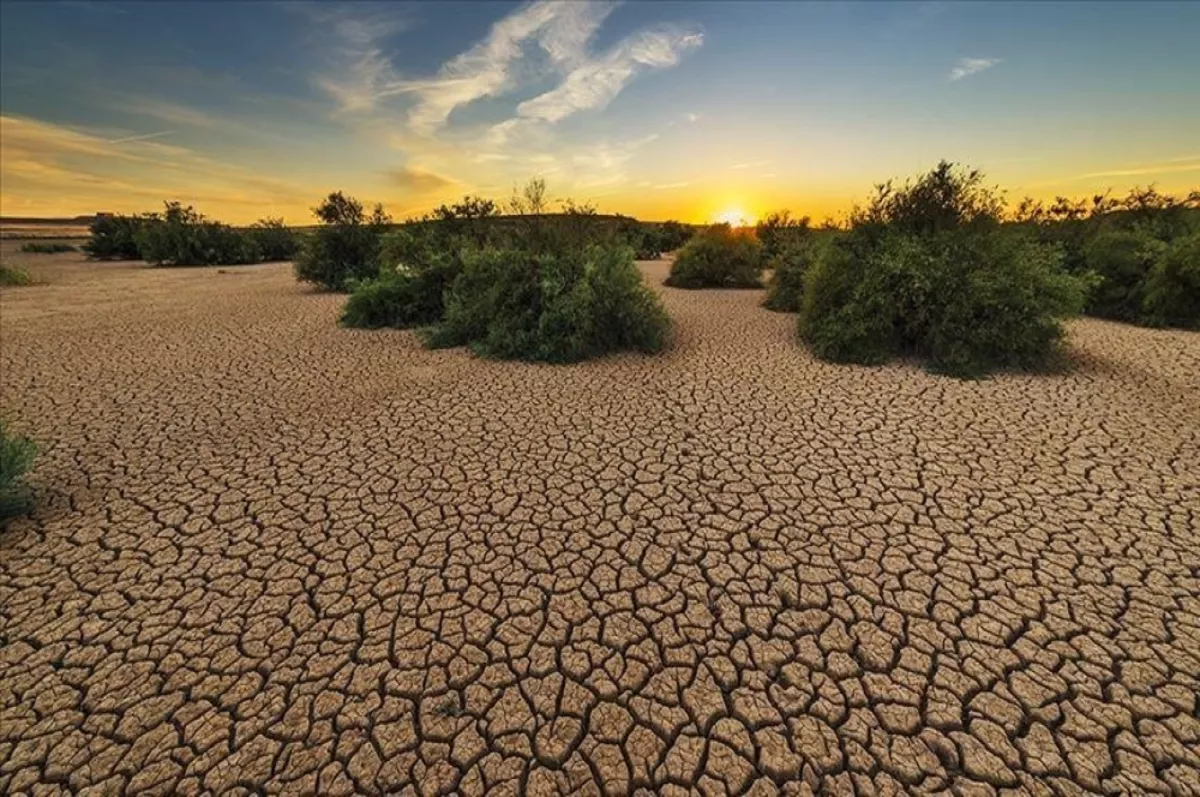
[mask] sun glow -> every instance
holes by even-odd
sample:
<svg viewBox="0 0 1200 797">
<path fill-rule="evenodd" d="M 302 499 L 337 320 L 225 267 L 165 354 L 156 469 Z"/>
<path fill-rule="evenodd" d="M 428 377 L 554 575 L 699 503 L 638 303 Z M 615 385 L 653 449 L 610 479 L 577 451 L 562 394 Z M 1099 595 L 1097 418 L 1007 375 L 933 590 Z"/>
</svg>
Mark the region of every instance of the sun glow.
<svg viewBox="0 0 1200 797">
<path fill-rule="evenodd" d="M 753 225 L 756 222 L 752 215 L 748 213 L 740 207 L 733 206 L 725 209 L 715 214 L 713 218 L 716 223 L 726 223 L 734 227 L 741 227 Z"/>
</svg>

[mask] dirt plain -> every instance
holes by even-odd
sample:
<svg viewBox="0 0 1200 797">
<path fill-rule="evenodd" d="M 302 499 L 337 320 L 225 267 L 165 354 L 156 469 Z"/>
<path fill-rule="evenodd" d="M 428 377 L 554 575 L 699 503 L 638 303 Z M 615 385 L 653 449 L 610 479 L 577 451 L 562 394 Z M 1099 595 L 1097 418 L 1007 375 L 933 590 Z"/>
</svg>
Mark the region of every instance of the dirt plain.
<svg viewBox="0 0 1200 797">
<path fill-rule="evenodd" d="M 1067 374 L 954 381 L 902 364 L 867 369 L 818 363 L 794 341 L 793 318 L 760 309 L 760 292 L 662 292 L 677 328 L 674 346 L 660 357 L 622 356 L 567 368 L 477 360 L 464 351 L 424 351 L 413 333 L 345 331 L 335 324 L 341 299 L 294 284 L 288 265 L 170 270 L 84 262 L 76 255 L 24 256 L 4 241 L 3 256 L 48 284 L 0 291 L 0 407 L 43 447 L 33 477 L 40 505 L 0 535 L 0 793 L 156 794 L 299 793 L 872 793 L 1200 795 L 1200 335 L 1081 320 L 1070 325 L 1077 366 Z M 667 265 L 643 264 L 656 285 Z"/>
</svg>

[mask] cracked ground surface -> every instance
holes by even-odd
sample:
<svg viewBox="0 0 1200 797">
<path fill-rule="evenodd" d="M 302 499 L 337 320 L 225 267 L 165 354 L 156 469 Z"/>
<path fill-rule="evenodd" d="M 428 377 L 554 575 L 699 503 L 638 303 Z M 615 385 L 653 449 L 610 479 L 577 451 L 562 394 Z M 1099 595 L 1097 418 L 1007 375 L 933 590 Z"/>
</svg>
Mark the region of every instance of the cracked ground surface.
<svg viewBox="0 0 1200 797">
<path fill-rule="evenodd" d="M 902 365 L 864 369 L 818 363 L 794 342 L 792 318 L 760 309 L 760 292 L 663 292 L 678 329 L 675 347 L 658 357 L 624 356 L 566 368 L 480 361 L 461 351 L 423 351 L 412 333 L 343 331 L 334 324 L 341 299 L 298 287 L 283 264 L 221 272 L 86 265 L 68 255 L 35 262 L 52 284 L 4 292 L 0 307 L 3 408 L 44 446 L 34 476 L 42 501 L 0 537 L 0 793 L 723 793 L 1200 794 L 1200 335 L 1084 320 L 1070 326 L 1080 365 L 1070 374 L 957 382 Z M 667 265 L 643 266 L 657 284 Z"/>
</svg>

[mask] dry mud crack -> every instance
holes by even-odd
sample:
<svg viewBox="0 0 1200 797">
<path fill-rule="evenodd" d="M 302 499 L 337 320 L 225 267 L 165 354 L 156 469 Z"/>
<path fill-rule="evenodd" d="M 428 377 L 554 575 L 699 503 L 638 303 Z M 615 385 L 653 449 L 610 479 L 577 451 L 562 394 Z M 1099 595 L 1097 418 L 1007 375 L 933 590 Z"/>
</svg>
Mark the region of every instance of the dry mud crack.
<svg viewBox="0 0 1200 797">
<path fill-rule="evenodd" d="M 5 292 L 0 300 L 1 406 L 44 445 L 34 476 L 42 500 L 33 516 L 12 522 L 0 541 L 0 792 L 104 794 L 367 793 L 1200 794 L 1200 335 L 1079 320 L 1070 333 L 1083 365 L 1068 375 L 953 382 L 902 364 L 874 369 L 817 363 L 793 341 L 792 318 L 762 311 L 759 292 L 664 292 L 678 340 L 662 357 L 624 356 L 567 368 L 480 361 L 461 351 L 425 352 L 410 333 L 337 329 L 338 298 L 296 287 L 286 266 L 250 267 L 230 273 L 85 265 L 68 256 L 38 262 L 52 284 Z M 650 280 L 662 281 L 665 265 L 645 264 Z"/>
</svg>

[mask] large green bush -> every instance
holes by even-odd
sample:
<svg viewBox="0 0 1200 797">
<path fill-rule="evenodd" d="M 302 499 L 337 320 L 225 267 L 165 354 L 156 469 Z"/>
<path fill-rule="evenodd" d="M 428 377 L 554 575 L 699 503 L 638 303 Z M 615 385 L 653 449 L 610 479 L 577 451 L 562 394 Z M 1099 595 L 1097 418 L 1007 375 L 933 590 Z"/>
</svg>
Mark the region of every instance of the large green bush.
<svg viewBox="0 0 1200 797">
<path fill-rule="evenodd" d="M 10 434 L 4 423 L 0 420 L 0 520 L 26 511 L 31 503 L 31 493 L 24 479 L 25 475 L 32 465 L 37 451 L 36 445 L 29 439 L 21 436 Z"/>
<path fill-rule="evenodd" d="M 1100 277 L 1088 303 L 1087 313 L 1116 320 L 1135 322 L 1141 319 L 1147 283 L 1151 270 L 1167 245 L 1143 232 L 1130 230 L 1101 232 L 1086 245 L 1083 251 L 1083 266 Z"/>
<path fill-rule="evenodd" d="M 166 202 L 163 215 L 147 219 L 135 236 L 141 257 L 152 264 L 178 266 L 229 265 L 253 263 L 258 261 L 258 253 L 253 240 L 248 235 L 229 226 L 207 219 L 192 207 L 176 202 Z"/>
<path fill-rule="evenodd" d="M 446 237 L 434 227 L 414 227 L 395 231 L 384 236 L 380 248 L 380 272 L 378 277 L 357 283 L 343 310 L 341 321 L 344 326 L 371 328 L 387 327 L 410 328 L 436 323 L 443 315 L 445 293 L 462 270 L 463 252 L 474 245 L 458 231 Z"/>
<path fill-rule="evenodd" d="M 103 260 L 135 260 L 142 259 L 137 240 L 138 233 L 151 217 L 143 215 L 103 215 L 95 218 L 89 229 L 90 239 L 81 247 L 90 257 Z"/>
<path fill-rule="evenodd" d="M 255 254 L 258 260 L 266 262 L 288 261 L 294 258 L 299 248 L 299 240 L 295 232 L 286 226 L 282 218 L 262 218 L 250 227 L 246 233 L 252 243 Z"/>
<path fill-rule="evenodd" d="M 457 277 L 446 299 L 445 317 L 429 338 L 433 346 L 469 345 L 479 354 L 490 357 L 555 362 L 571 362 L 620 350 L 659 351 L 665 343 L 670 322 L 657 296 L 643 284 L 629 248 L 590 246 L 586 250 L 566 249 L 556 253 L 490 248 L 465 252 L 463 272 Z"/>
<path fill-rule="evenodd" d="M 806 216 L 795 218 L 788 209 L 770 213 L 755 226 L 756 235 L 763 248 L 763 256 L 770 269 L 774 261 L 784 254 L 785 250 L 793 248 L 810 234 L 811 219 Z"/>
<path fill-rule="evenodd" d="M 807 274 L 799 322 L 799 334 L 819 357 L 842 362 L 878 363 L 900 356 L 924 357 L 935 370 L 971 378 L 999 368 L 1037 369 L 1050 364 L 1059 352 L 1063 331 L 1060 320 L 1082 310 L 1091 281 L 1064 271 L 1060 249 L 1040 243 L 1025 230 L 1001 227 L 998 194 L 983 186 L 979 172 L 963 172 L 944 162 L 930 173 L 902 187 L 884 184 L 869 207 L 853 212 L 851 228 Z"/>
<path fill-rule="evenodd" d="M 811 233 L 789 241 L 768 264 L 771 271 L 764 307 L 777 312 L 798 312 L 801 306 L 805 275 L 824 254 L 833 239 L 829 233 L 823 232 L 819 234 Z"/>
<path fill-rule="evenodd" d="M 761 288 L 761 274 L 763 267 L 763 248 L 751 232 L 743 230 L 734 230 L 727 223 L 710 227 L 694 236 L 678 253 L 665 284 L 672 287 L 693 289 L 704 288 Z"/>
<path fill-rule="evenodd" d="M 1175 239 L 1158 258 L 1146 282 L 1143 311 L 1146 322 L 1161 326 L 1172 326 L 1190 329 L 1200 329 L 1200 232 Z"/>
<path fill-rule="evenodd" d="M 341 291 L 348 290 L 357 282 L 378 276 L 381 239 L 390 222 L 381 205 L 376 205 L 372 214 L 367 215 L 360 202 L 339 192 L 330 194 L 313 212 L 322 223 L 305 241 L 295 261 L 294 267 L 297 280 L 316 284 L 328 290 Z"/>
</svg>

